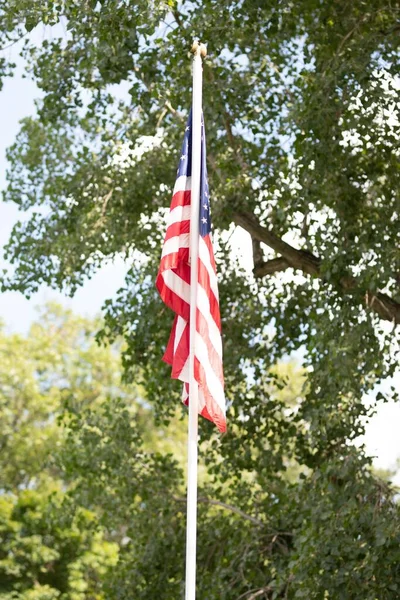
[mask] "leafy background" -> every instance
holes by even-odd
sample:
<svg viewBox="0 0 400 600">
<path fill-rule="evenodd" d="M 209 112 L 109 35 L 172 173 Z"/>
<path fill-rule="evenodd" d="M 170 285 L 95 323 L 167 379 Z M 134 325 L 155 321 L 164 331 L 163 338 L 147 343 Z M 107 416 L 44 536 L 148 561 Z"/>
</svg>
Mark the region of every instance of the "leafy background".
<svg viewBox="0 0 400 600">
<path fill-rule="evenodd" d="M 28 219 L 14 227 L 5 253 L 15 266 L 3 276 L 2 289 L 34 294 L 41 284 L 73 292 L 108 259 L 123 255 L 131 267 L 124 285 L 106 306 L 104 322 L 81 323 L 53 306 L 24 341 L 4 336 L 4 355 L 13 357 L 13 347 L 39 344 L 40 352 L 17 357 L 23 371 L 4 363 L 3 406 L 4 443 L 14 460 L 4 463 L 3 550 L 3 597 L 55 597 L 176 598 L 182 594 L 184 499 L 178 393 L 163 367 L 153 370 L 165 344 L 169 322 L 152 286 L 162 236 L 158 217 L 168 202 L 174 160 L 189 97 L 188 37 L 196 30 L 216 43 L 205 65 L 205 95 L 216 232 L 220 231 L 217 257 L 220 269 L 230 433 L 221 440 L 207 423 L 201 427 L 202 478 L 200 483 L 199 596 L 210 598 L 364 598 L 384 600 L 399 595 L 399 520 L 395 489 L 373 470 L 364 449 L 353 446 L 379 402 L 397 399 L 396 387 L 383 389 L 369 407 L 362 399 L 397 369 L 398 319 L 398 153 L 396 147 L 398 46 L 398 8 L 384 2 L 327 5 L 316 3 L 203 2 L 201 14 L 194 3 L 16 3 L 2 7 L 4 46 L 41 23 L 55 23 L 64 12 L 68 33 L 25 45 L 23 53 L 43 94 L 34 117 L 25 119 L 9 154 L 8 186 L 4 198 L 27 212 Z M 240 224 L 253 236 L 254 280 L 232 258 L 232 223 Z M 168 136 L 146 152 L 146 161 L 131 161 L 138 146 L 162 125 Z M 129 79 L 129 101 L 114 102 L 112 86 Z M 25 417 L 37 453 L 26 450 Z M 173 424 L 172 447 L 157 438 Z M 107 384 L 110 371 L 123 374 L 123 382 Z M 49 445 L 60 443 L 49 463 Z M 287 361 L 289 355 L 301 357 L 302 365 Z M 7 59 L 0 64 L 6 77 L 10 68 Z M 55 344 L 55 356 L 42 350 Z"/>
</svg>

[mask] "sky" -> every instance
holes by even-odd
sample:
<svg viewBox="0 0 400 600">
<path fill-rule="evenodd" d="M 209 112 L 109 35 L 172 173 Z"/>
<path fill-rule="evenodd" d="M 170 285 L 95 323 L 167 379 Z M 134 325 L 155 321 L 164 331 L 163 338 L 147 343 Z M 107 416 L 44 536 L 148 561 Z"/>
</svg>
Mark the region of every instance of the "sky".
<svg viewBox="0 0 400 600">
<path fill-rule="evenodd" d="M 0 319 L 4 321 L 7 329 L 13 331 L 26 332 L 36 315 L 36 307 L 42 306 L 46 302 L 55 300 L 81 314 L 89 316 L 99 313 L 102 305 L 106 299 L 112 297 L 123 284 L 128 265 L 119 259 L 106 265 L 71 298 L 61 293 L 43 286 L 28 301 L 22 294 L 15 292 L 7 292 L 0 294 Z M 35 112 L 34 100 L 40 97 L 40 91 L 32 80 L 22 78 L 23 64 L 18 55 L 19 45 L 17 44 L 9 50 L 7 56 L 17 64 L 16 72 L 14 78 L 7 78 L 0 93 L 1 132 L 0 141 L 0 191 L 6 186 L 6 175 L 7 163 L 5 154 L 7 148 L 14 142 L 19 129 L 19 121 Z M 15 206 L 1 201 L 0 206 L 0 247 L 3 248 L 9 237 L 13 224 L 23 217 Z M 42 40 L 48 33 L 44 29 L 33 34 Z M 0 258 L 0 268 L 6 268 L 7 264 Z"/>
<path fill-rule="evenodd" d="M 78 290 L 73 298 L 44 286 L 28 300 L 20 292 L 5 292 L 0 295 L 0 319 L 4 322 L 7 331 L 12 332 L 26 333 L 35 317 L 37 308 L 49 301 L 56 301 L 82 315 L 93 316 L 100 313 L 105 300 L 114 296 L 119 288 L 123 286 L 125 276 L 129 265 L 118 259 L 104 266 Z M 7 148 L 14 142 L 19 129 L 19 121 L 35 112 L 34 99 L 40 97 L 40 92 L 32 81 L 22 78 L 23 66 L 18 56 L 19 49 L 17 45 L 8 50 L 10 56 L 18 65 L 14 78 L 6 79 L 0 94 L 1 133 L 0 140 L 0 190 L 5 188 L 7 163 L 5 153 Z M 378 468 L 397 471 L 393 479 L 395 484 L 400 486 L 400 471 L 396 465 L 400 458 L 400 437 L 398 433 L 400 420 L 400 404 L 390 403 L 380 405 L 376 414 L 367 425 L 366 437 L 361 441 L 365 442 L 369 454 L 376 457 L 374 463 Z M 7 242 L 13 225 L 21 216 L 15 206 L 0 201 L 0 249 Z M 251 270 L 251 243 L 248 235 L 242 230 L 236 235 L 235 246 L 244 266 Z M 0 268 L 7 268 L 7 263 L 0 257 Z M 33 34 L 43 37 L 45 33 L 37 32 Z M 175 169 L 175 165 L 171 165 L 171 169 Z"/>
</svg>

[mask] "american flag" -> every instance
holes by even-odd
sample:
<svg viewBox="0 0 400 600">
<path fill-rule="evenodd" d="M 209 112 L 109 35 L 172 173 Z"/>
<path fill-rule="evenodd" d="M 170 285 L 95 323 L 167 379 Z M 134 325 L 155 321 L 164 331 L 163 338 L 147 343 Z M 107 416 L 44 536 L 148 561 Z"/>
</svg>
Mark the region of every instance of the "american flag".
<svg viewBox="0 0 400 600">
<path fill-rule="evenodd" d="M 190 303 L 190 260 L 189 256 L 190 236 L 191 168 L 192 117 L 190 113 L 185 133 L 170 210 L 167 221 L 167 227 L 157 279 L 156 286 L 164 303 L 175 312 L 175 318 L 166 351 L 163 360 L 172 365 L 172 377 L 184 381 L 183 400 L 187 405 L 189 397 L 189 325 Z M 199 388 L 199 413 L 216 424 L 221 433 L 226 430 L 224 384 L 222 362 L 222 347 L 218 289 L 215 262 L 210 233 L 211 227 L 209 192 L 206 163 L 206 147 L 204 121 L 202 117 L 200 202 L 199 219 L 199 245 L 194 374 Z"/>
</svg>

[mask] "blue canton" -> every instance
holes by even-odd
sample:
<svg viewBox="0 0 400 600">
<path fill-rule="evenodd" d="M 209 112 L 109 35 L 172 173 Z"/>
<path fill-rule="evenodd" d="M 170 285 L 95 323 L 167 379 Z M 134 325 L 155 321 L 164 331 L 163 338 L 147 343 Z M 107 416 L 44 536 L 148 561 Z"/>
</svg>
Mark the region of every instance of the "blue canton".
<svg viewBox="0 0 400 600">
<path fill-rule="evenodd" d="M 201 140 L 201 170 L 200 193 L 199 228 L 200 235 L 204 237 L 210 233 L 211 229 L 211 224 L 209 191 L 206 160 L 206 147 L 204 119 L 202 114 L 202 121 L 201 125 L 202 129 Z M 184 137 L 177 175 L 178 177 L 183 176 L 191 177 L 191 159 L 192 137 L 192 112 L 190 111 Z"/>
</svg>

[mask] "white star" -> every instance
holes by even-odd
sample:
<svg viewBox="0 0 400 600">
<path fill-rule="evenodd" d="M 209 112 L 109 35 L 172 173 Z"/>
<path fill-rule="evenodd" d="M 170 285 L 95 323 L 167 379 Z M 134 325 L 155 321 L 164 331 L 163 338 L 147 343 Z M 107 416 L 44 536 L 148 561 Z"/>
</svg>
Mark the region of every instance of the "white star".
<svg viewBox="0 0 400 600">
<path fill-rule="evenodd" d="M 190 130 L 190 126 L 187 126 L 186 129 L 186 131 L 189 131 Z"/>
<path fill-rule="evenodd" d="M 187 155 L 185 154 L 182 155 L 180 160 L 185 160 Z"/>
<path fill-rule="evenodd" d="M 208 204 L 203 204 L 203 208 L 206 210 L 208 210 L 209 207 Z"/>
<path fill-rule="evenodd" d="M 206 190 L 204 193 L 205 197 L 208 197 L 208 194 Z"/>
<path fill-rule="evenodd" d="M 207 219 L 206 218 L 202 218 L 202 223 L 205 224 L 207 223 Z"/>
</svg>

